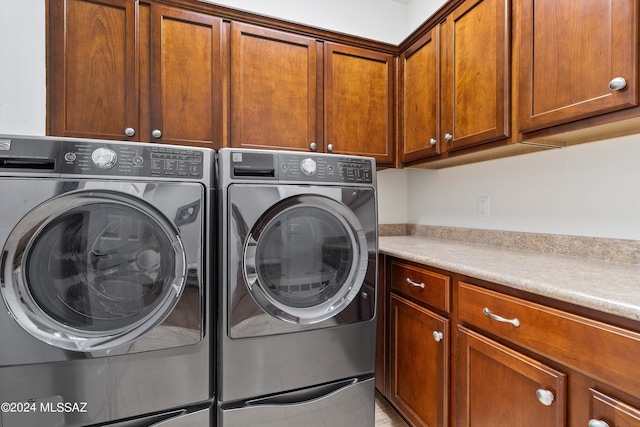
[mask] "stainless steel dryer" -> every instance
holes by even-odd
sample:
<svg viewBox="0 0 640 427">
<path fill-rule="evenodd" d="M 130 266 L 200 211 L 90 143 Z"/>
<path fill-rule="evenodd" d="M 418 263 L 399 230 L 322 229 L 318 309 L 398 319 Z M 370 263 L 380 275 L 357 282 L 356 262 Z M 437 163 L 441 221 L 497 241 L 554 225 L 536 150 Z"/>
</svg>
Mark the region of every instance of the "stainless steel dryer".
<svg viewBox="0 0 640 427">
<path fill-rule="evenodd" d="M 217 389 L 219 427 L 332 426 L 342 425 L 370 427 L 374 424 L 374 384 L 376 265 L 377 261 L 377 223 L 375 161 L 369 158 L 276 151 L 222 149 L 219 153 L 221 228 L 219 322 Z"/>
<path fill-rule="evenodd" d="M 0 294 L 0 403 L 0 427 L 113 425 L 118 426 L 211 426 L 213 397 L 209 278 L 212 273 L 208 218 L 212 215 L 214 154 L 212 150 L 152 144 L 46 137 L 0 136 Z"/>
</svg>

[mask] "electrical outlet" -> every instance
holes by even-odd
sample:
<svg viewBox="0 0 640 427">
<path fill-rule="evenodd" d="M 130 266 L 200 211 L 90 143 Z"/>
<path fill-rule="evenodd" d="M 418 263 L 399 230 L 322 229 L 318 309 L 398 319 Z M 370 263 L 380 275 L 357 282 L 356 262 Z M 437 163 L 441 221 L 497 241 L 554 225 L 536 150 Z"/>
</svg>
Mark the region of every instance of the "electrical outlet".
<svg viewBox="0 0 640 427">
<path fill-rule="evenodd" d="M 479 196 L 477 200 L 477 215 L 481 217 L 487 217 L 489 216 L 490 208 L 490 200 L 489 196 Z"/>
</svg>

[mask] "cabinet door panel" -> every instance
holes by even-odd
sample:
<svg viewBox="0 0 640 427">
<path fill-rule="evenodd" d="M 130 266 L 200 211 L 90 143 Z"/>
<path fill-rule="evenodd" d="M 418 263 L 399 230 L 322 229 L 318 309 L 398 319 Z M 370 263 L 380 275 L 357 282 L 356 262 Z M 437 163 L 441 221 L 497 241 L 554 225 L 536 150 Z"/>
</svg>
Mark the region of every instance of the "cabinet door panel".
<svg viewBox="0 0 640 427">
<path fill-rule="evenodd" d="M 316 126 L 317 112 L 316 63 L 317 51 L 314 39 L 284 33 L 233 22 L 231 26 L 231 115 L 232 119 L 231 136 L 231 146 L 250 148 L 280 148 L 309 151 L 310 143 L 317 142 Z"/>
<path fill-rule="evenodd" d="M 556 371 L 537 361 L 508 348 L 463 327 L 458 326 L 458 397 L 459 403 L 458 415 L 459 425 L 464 427 L 507 426 L 530 427 L 564 427 L 566 414 L 566 389 L 565 374 Z M 536 395 L 537 390 L 545 390 L 553 393 L 553 401 L 548 407 L 540 402 Z"/>
<path fill-rule="evenodd" d="M 440 82 L 439 33 L 440 26 L 437 25 L 410 48 L 401 55 L 400 59 L 402 92 L 401 97 L 401 135 L 403 160 L 407 162 L 439 154 L 441 143 L 439 139 L 439 104 Z M 434 144 L 430 144 L 431 140 L 435 140 Z"/>
<path fill-rule="evenodd" d="M 391 55 L 348 46 L 327 43 L 325 51 L 325 90 L 324 94 L 325 114 L 325 140 L 327 145 L 332 144 L 336 153 L 374 156 L 379 163 L 389 163 L 393 161 L 393 105 L 394 61 Z"/>
<path fill-rule="evenodd" d="M 205 146 L 220 147 L 220 104 L 221 100 L 220 45 L 220 19 L 209 15 L 168 7 L 152 5 L 152 35 L 153 33 L 151 128 L 160 131 L 162 136 L 140 135 L 142 140 Z"/>
<path fill-rule="evenodd" d="M 637 105 L 638 45 L 636 0 L 594 0 L 578 2 L 565 0 L 527 0 L 522 2 L 521 19 L 522 27 L 519 86 L 521 131 L 528 131 Z M 625 77 L 627 86 L 623 90 L 611 91 L 608 83 L 615 77 Z"/>
<path fill-rule="evenodd" d="M 611 427 L 640 427 L 640 410 L 615 399 L 594 389 L 590 389 L 591 395 L 590 414 L 590 419 L 606 422 Z"/>
<path fill-rule="evenodd" d="M 448 423 L 448 400 L 449 320 L 407 300 L 392 294 L 390 305 L 390 400 L 415 426 L 445 427 Z M 442 332 L 440 342 L 434 339 L 433 332 Z"/>
<path fill-rule="evenodd" d="M 509 136 L 509 129 L 510 29 L 508 17 L 509 1 L 501 0 L 467 0 L 452 13 L 449 21 L 443 27 L 444 74 L 442 95 L 443 117 L 440 139 L 447 133 L 453 136 L 447 146 L 449 151 L 491 141 Z"/>
<path fill-rule="evenodd" d="M 132 0 L 108 0 L 100 1 L 74 0 L 50 2 L 50 65 L 48 118 L 49 122 L 49 134 L 63 136 L 114 139 L 127 139 L 124 132 L 127 127 L 138 129 L 137 113 L 138 93 L 136 75 L 136 2 Z"/>
</svg>

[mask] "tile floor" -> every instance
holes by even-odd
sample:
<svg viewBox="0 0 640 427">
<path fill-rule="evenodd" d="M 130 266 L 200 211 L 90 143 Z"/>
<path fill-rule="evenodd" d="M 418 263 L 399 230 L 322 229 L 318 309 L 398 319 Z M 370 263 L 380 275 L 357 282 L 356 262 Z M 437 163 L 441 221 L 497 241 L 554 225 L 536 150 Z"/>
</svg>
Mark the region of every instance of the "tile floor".
<svg viewBox="0 0 640 427">
<path fill-rule="evenodd" d="M 375 407 L 375 427 L 407 427 L 407 424 L 403 420 L 389 405 L 384 399 L 376 394 Z"/>
</svg>

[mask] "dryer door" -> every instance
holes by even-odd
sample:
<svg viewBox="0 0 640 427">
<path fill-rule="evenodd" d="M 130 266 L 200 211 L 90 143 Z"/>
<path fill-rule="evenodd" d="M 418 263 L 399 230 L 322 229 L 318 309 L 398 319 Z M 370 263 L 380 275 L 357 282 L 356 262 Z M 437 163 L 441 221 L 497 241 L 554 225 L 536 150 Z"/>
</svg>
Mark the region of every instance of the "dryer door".
<svg viewBox="0 0 640 427">
<path fill-rule="evenodd" d="M 173 309 L 183 291 L 187 274 L 185 250 L 174 225 L 160 212 L 142 199 L 113 191 L 93 190 L 79 190 L 54 197 L 33 209 L 20 220 L 8 237 L 3 251 L 2 270 L 2 295 L 13 317 L 25 331 L 42 341 L 59 348 L 85 352 L 111 349 L 131 342 L 162 322 Z"/>
<path fill-rule="evenodd" d="M 368 267 L 368 249 L 365 231 L 353 211 L 340 202 L 325 196 L 303 194 L 286 198 L 273 206 L 257 221 L 246 238 L 244 250 L 244 277 L 252 296 L 264 311 L 281 320 L 297 324 L 313 324 L 334 317 L 349 305 L 360 291 Z"/>
</svg>

